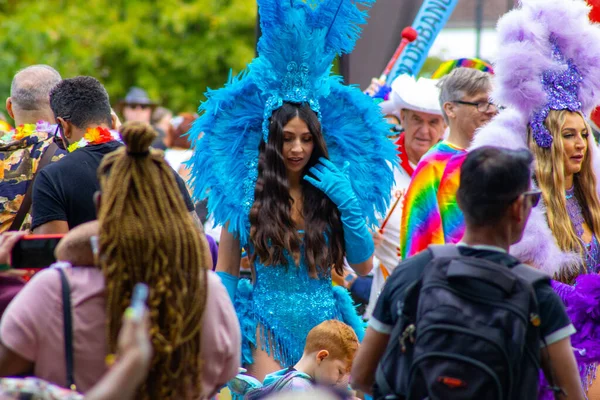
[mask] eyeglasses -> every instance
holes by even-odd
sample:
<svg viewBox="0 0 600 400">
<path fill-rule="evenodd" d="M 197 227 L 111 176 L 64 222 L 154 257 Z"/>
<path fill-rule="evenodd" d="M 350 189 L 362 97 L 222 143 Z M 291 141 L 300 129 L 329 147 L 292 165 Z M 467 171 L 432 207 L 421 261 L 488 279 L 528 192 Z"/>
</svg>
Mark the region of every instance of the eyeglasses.
<svg viewBox="0 0 600 400">
<path fill-rule="evenodd" d="M 541 196 L 542 192 L 539 190 L 530 190 L 532 191 L 527 191 L 521 194 L 525 197 L 529 199 L 532 208 L 536 207 L 539 203 Z"/>
<path fill-rule="evenodd" d="M 57 144 L 58 148 L 65 151 L 67 150 L 70 144 L 68 140 L 64 135 L 62 132 L 62 126 L 59 121 L 58 123 L 58 117 L 57 120 L 57 126 L 55 132 L 53 136 L 53 142 Z M 70 119 L 70 114 L 69 116 L 61 117 L 64 121 Z"/>
<path fill-rule="evenodd" d="M 491 102 L 470 102 L 459 100 L 453 100 L 452 102 L 459 104 L 466 105 L 475 106 L 479 112 L 483 113 L 487 113 L 491 108 L 491 111 L 496 112 L 502 108 Z"/>
</svg>

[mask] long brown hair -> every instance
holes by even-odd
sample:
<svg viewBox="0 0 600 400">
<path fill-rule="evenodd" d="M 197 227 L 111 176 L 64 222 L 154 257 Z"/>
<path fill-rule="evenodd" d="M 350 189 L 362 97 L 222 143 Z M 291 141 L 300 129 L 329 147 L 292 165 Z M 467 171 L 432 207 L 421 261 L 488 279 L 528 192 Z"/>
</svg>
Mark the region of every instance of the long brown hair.
<svg viewBox="0 0 600 400">
<path fill-rule="evenodd" d="M 543 148 L 537 145 L 529 128 L 529 146 L 535 158 L 535 178 L 539 186 L 546 209 L 548 224 L 559 247 L 562 251 L 579 253 L 583 258 L 585 254 L 584 244 L 577 235 L 567 212 L 566 200 L 564 190 L 565 175 L 564 164 L 564 150 L 561 133 L 567 116 L 571 112 L 567 110 L 550 110 L 549 114 L 545 121 L 545 125 L 552 135 L 553 140 L 551 148 Z M 595 235 L 600 234 L 600 202 L 598 198 L 596 178 L 592 168 L 590 148 L 594 145 L 591 128 L 581 113 L 577 113 L 585 121 L 590 138 L 588 140 L 588 149 L 583 160 L 581 171 L 574 175 L 574 190 L 576 198 L 582 206 L 584 220 Z M 573 267 L 572 271 L 562 271 L 556 278 L 564 282 L 571 282 L 578 270 Z"/>
<path fill-rule="evenodd" d="M 257 182 L 255 188 L 255 201 L 250 213 L 251 230 L 250 237 L 255 250 L 251 257 L 253 262 L 257 256 L 264 265 L 289 265 L 285 254 L 298 255 L 300 250 L 301 237 L 292 219 L 291 213 L 292 199 L 290 194 L 283 154 L 283 130 L 285 125 L 295 117 L 302 119 L 307 125 L 313 138 L 314 148 L 305 171 L 317 163 L 320 157 L 328 157 L 327 147 L 322 134 L 318 118 L 308 105 L 285 103 L 282 107 L 275 111 L 271 118 L 268 142 L 261 141 Z M 302 212 L 305 224 L 304 235 L 304 245 L 306 261 L 310 272 L 326 272 L 331 265 L 339 273 L 343 273 L 344 251 L 343 231 L 339 211 L 330 199 L 322 192 L 309 183 L 302 180 L 303 207 Z"/>
<path fill-rule="evenodd" d="M 100 263 L 106 279 L 106 302 L 109 350 L 114 353 L 117 349 L 117 339 L 123 313 L 128 306 L 134 285 L 139 282 L 145 282 L 150 288 L 148 303 L 151 323 L 150 333 L 154 350 L 150 371 L 144 385 L 138 391 L 136 399 L 195 399 L 201 397 L 201 371 L 200 346 L 202 319 L 206 302 L 206 270 L 202 264 L 208 251 L 206 243 L 189 215 L 173 174 L 160 153 L 148 150 L 157 133 L 148 125 L 137 121 L 123 124 L 120 131 L 125 146 L 104 157 L 98 172 L 102 194 L 99 216 L 100 230 Z"/>
</svg>

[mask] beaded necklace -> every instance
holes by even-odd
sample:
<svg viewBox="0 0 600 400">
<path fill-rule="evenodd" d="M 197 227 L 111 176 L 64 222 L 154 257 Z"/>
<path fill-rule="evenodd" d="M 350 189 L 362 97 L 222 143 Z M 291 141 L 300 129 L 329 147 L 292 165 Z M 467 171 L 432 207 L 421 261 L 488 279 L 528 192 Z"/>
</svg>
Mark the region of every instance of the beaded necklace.
<svg viewBox="0 0 600 400">
<path fill-rule="evenodd" d="M 570 189 L 566 190 L 566 202 L 567 212 L 577 235 L 583 244 L 585 252 L 585 267 L 588 273 L 597 273 L 600 269 L 600 246 L 595 233 L 592 236 L 592 240 L 588 243 L 584 243 L 582 238 L 584 231 L 583 225 L 585 222 L 581 206 L 574 193 L 574 186 Z"/>
</svg>

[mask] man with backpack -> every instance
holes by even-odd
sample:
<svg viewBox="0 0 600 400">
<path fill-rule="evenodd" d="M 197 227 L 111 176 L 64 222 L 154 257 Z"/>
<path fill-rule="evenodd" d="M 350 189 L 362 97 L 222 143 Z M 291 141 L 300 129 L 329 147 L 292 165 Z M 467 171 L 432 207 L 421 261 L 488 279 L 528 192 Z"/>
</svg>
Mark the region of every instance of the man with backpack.
<svg viewBox="0 0 600 400">
<path fill-rule="evenodd" d="M 484 147 L 469 153 L 461 169 L 457 201 L 465 217 L 466 229 L 463 239 L 458 245 L 434 246 L 400 263 L 388 281 L 379 299 L 364 340 L 356 357 L 351 375 L 354 388 L 373 394 L 375 399 L 485 399 L 512 400 L 537 398 L 539 371 L 541 367 L 557 398 L 583 399 L 584 395 L 569 338 L 575 331 L 560 299 L 551 288 L 549 277 L 524 264 L 508 254 L 509 247 L 520 240 L 532 207 L 539 201 L 540 191 L 530 189 L 532 155 L 527 151 Z"/>
</svg>

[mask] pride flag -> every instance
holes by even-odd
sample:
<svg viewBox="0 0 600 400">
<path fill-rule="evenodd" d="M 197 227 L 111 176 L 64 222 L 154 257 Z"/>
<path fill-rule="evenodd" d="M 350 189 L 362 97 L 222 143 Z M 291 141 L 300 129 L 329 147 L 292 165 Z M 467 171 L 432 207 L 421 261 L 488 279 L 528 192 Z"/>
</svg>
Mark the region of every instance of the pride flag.
<svg viewBox="0 0 600 400">
<path fill-rule="evenodd" d="M 485 61 L 475 58 L 462 58 L 460 59 L 450 60 L 445 62 L 440 65 L 436 71 L 432 75 L 431 79 L 439 79 L 448 74 L 453 70 L 460 67 L 467 68 L 471 68 L 479 70 L 483 72 L 487 72 L 491 74 L 494 74 L 493 66 Z"/>
<path fill-rule="evenodd" d="M 431 244 L 442 244 L 446 243 L 443 225 L 447 224 L 450 235 L 454 236 L 458 235 L 462 236 L 460 229 L 462 229 L 458 223 L 462 218 L 455 201 L 455 196 L 463 158 L 452 160 L 454 156 L 466 154 L 465 150 L 457 147 L 443 140 L 434 146 L 423 156 L 414 173 L 406 194 L 403 207 L 400 238 L 400 247 L 403 260 L 425 249 Z"/>
</svg>

